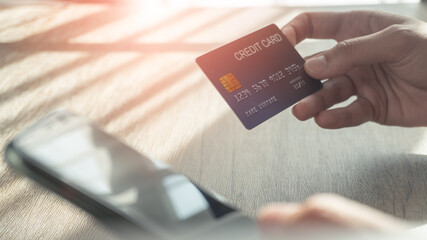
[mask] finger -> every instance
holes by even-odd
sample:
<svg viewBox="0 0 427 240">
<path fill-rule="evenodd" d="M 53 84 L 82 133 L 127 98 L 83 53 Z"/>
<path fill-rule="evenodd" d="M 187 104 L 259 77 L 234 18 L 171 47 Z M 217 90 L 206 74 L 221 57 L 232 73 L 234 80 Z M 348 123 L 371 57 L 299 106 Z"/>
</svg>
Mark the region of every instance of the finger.
<svg viewBox="0 0 427 240">
<path fill-rule="evenodd" d="M 301 211 L 301 207 L 300 204 L 280 203 L 282 204 L 273 204 L 266 207 L 262 208 L 258 215 L 257 219 L 259 223 L 264 224 L 284 225 L 288 224 L 295 214 L 297 214 Z"/>
<path fill-rule="evenodd" d="M 340 26 L 343 17 L 343 13 L 333 12 L 310 12 L 306 13 L 303 13 L 299 15 L 292 20 L 281 29 L 283 33 L 294 46 L 303 40 L 307 38 L 334 38 Z"/>
<path fill-rule="evenodd" d="M 341 75 L 348 72 L 355 67 L 360 66 L 388 61 L 393 62 L 398 60 L 398 56 L 405 51 L 406 47 L 405 42 L 407 43 L 405 28 L 401 26 L 394 25 L 379 32 L 369 35 L 351 39 L 340 42 L 331 49 L 315 56 L 307 60 L 304 66 L 307 73 L 314 78 L 323 79 Z"/>
<path fill-rule="evenodd" d="M 321 208 L 316 205 L 309 205 L 305 202 L 301 204 L 279 204 L 273 205 L 263 208 L 260 212 L 258 216 L 258 222 L 263 225 L 278 226 L 286 227 L 298 225 L 302 225 L 308 223 L 316 223 L 321 224 L 328 223 L 332 223 L 336 225 L 340 225 L 341 224 L 338 220 L 334 218 L 334 214 L 329 214 L 330 208 Z"/>
<path fill-rule="evenodd" d="M 294 116 L 303 121 L 313 117 L 320 112 L 329 108 L 335 104 L 345 101 L 356 93 L 356 89 L 353 83 L 350 78 L 343 74 L 342 76 L 331 79 L 323 83 L 323 88 L 315 93 L 308 96 L 295 105 L 292 109 Z"/>
<path fill-rule="evenodd" d="M 356 229 L 386 230 L 391 231 L 400 231 L 408 227 L 396 219 L 379 211 L 359 203 L 336 195 L 328 194 L 318 194 L 309 198 L 301 204 L 275 204 L 262 209 L 258 216 L 258 220 L 261 224 L 276 225 L 285 227 L 294 226 L 300 224 L 310 223 L 327 224 Z"/>
<path fill-rule="evenodd" d="M 368 229 L 375 230 L 398 231 L 403 230 L 406 226 L 401 223 L 397 219 L 390 216 L 377 210 L 361 204 L 352 200 L 344 198 L 340 196 L 331 194 L 318 194 L 309 198 L 304 202 L 302 207 L 303 211 L 300 215 L 300 219 L 320 219 L 325 222 L 331 223 L 337 225 L 344 226 L 355 229 Z"/>
<path fill-rule="evenodd" d="M 340 128 L 347 127 L 357 126 L 362 124 L 373 119 L 374 114 L 374 110 L 370 102 L 365 98 L 359 98 L 346 107 L 322 111 L 315 116 L 315 120 L 318 125 L 323 128 L 332 129 L 336 129 Z"/>
<path fill-rule="evenodd" d="M 399 24 L 412 20 L 402 16 L 376 11 L 356 10 L 358 11 L 342 12 L 309 12 L 300 14 L 283 27 L 282 31 L 292 44 L 295 45 L 307 38 L 326 39 L 334 39 L 338 41 L 359 36 L 366 35 L 379 31 L 393 24 Z"/>
<path fill-rule="evenodd" d="M 341 219 L 335 215 L 337 215 L 342 212 L 335 204 L 337 201 L 335 195 L 324 194 L 312 196 L 302 203 L 294 204 L 285 203 L 279 204 L 274 204 L 263 208 L 258 215 L 258 221 L 262 224 L 276 225 L 287 226 L 312 222 L 327 223 L 333 223 L 337 225 L 347 225 L 345 219 Z"/>
</svg>

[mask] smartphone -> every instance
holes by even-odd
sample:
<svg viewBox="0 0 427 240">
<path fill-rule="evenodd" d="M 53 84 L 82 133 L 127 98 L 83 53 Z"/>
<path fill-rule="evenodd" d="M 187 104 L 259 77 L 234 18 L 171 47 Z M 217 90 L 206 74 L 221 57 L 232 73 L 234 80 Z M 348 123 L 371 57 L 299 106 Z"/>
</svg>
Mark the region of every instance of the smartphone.
<svg viewBox="0 0 427 240">
<path fill-rule="evenodd" d="M 175 173 L 164 163 L 151 160 L 127 146 L 86 119 L 62 110 L 58 110 L 49 114 L 21 133 L 8 144 L 5 153 L 7 161 L 14 168 L 86 210 L 122 234 L 131 232 L 132 236 L 158 239 L 260 239 L 255 222 L 227 204 L 224 198 L 210 191 L 205 190 L 193 183 L 185 176 Z"/>
</svg>

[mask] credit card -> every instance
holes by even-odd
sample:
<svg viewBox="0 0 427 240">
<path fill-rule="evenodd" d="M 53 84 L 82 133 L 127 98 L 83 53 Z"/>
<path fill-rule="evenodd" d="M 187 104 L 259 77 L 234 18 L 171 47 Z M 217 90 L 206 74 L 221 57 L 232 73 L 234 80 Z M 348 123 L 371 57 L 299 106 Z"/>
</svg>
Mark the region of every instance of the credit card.
<svg viewBox="0 0 427 240">
<path fill-rule="evenodd" d="M 251 129 L 277 114 L 307 96 L 322 88 L 322 83 L 318 80 L 311 78 L 304 70 L 304 60 L 276 25 L 272 24 L 216 49 L 197 58 L 196 62 L 235 113 L 246 128 Z"/>
</svg>

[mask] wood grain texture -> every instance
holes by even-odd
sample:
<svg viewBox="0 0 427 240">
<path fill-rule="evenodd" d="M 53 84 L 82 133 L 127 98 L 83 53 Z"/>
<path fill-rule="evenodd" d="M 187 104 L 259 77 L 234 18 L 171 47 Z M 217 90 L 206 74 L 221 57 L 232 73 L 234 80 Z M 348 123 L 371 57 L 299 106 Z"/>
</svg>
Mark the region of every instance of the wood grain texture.
<svg viewBox="0 0 427 240">
<path fill-rule="evenodd" d="M 172 9 L 146 9 L 103 5 L 46 4 L 0 7 L 0 239 L 61 239 L 94 238 L 107 239 L 115 237 L 91 216 L 68 202 L 16 173 L 6 165 L 3 155 L 5 145 L 19 132 L 50 111 L 62 107 L 88 117 L 136 149 L 152 158 L 169 163 L 175 170 L 188 176 L 200 185 L 216 191 L 230 199 L 233 204 L 253 217 L 260 207 L 270 202 L 285 201 L 300 201 L 315 193 L 332 192 L 351 198 L 402 218 L 424 221 L 427 217 L 427 128 L 385 127 L 370 123 L 360 127 L 341 130 L 325 130 L 316 126 L 312 120 L 301 122 L 285 111 L 251 131 L 246 130 L 196 66 L 194 58 L 220 45 L 273 22 L 281 26 L 301 11 L 324 10 L 378 9 L 402 14 L 426 20 L 426 7 L 420 4 L 325 8 Z M 311 41 L 299 44 L 298 49 L 303 56 L 332 47 L 333 41 Z"/>
</svg>

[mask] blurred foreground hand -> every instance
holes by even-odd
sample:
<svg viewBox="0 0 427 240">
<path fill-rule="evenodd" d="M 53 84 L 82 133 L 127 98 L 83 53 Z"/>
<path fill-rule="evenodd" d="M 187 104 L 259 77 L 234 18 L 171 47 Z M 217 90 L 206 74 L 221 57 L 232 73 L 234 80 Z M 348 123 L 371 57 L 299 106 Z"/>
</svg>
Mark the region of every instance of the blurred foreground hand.
<svg viewBox="0 0 427 240">
<path fill-rule="evenodd" d="M 400 232 L 406 230 L 409 226 L 403 221 L 374 209 L 351 200 L 339 196 L 328 194 L 319 194 L 311 197 L 301 203 L 278 203 L 262 208 L 258 216 L 258 221 L 262 227 L 277 227 L 285 229 L 291 229 L 296 227 L 309 225 L 312 226 L 326 226 L 346 230 L 364 231 L 393 232 Z"/>
</svg>

